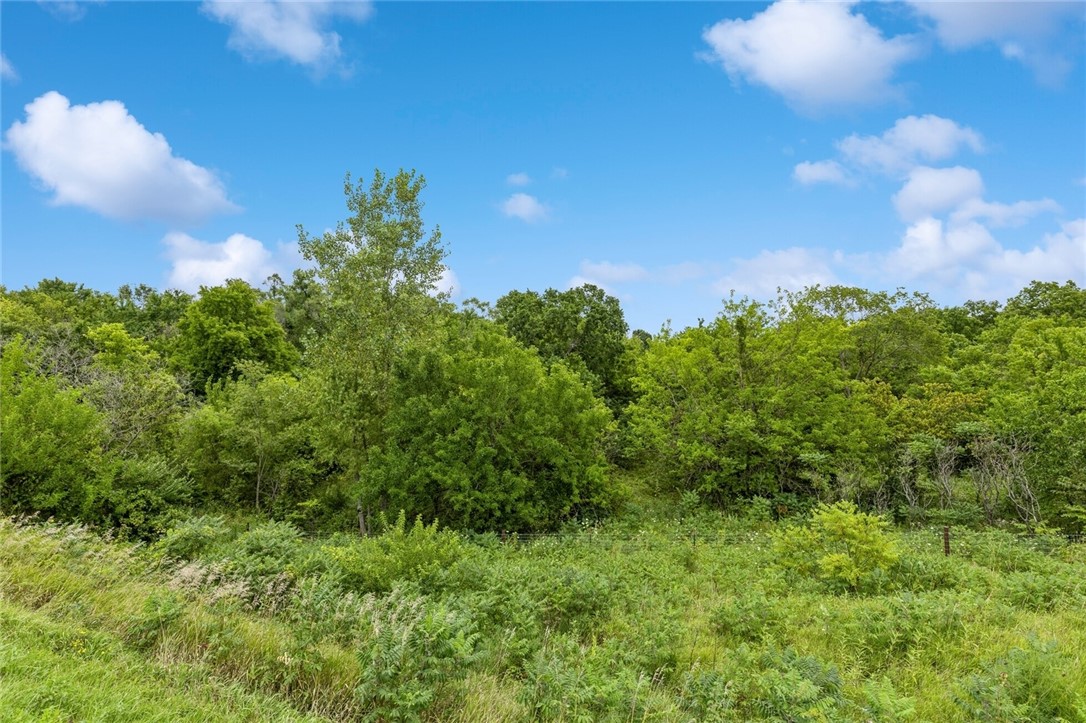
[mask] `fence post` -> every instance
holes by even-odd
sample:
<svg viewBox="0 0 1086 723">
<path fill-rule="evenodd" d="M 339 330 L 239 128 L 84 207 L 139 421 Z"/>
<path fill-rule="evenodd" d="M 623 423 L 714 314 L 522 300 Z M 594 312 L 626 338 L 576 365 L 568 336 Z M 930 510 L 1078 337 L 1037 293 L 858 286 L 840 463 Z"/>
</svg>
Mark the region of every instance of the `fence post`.
<svg viewBox="0 0 1086 723">
<path fill-rule="evenodd" d="M 943 540 L 944 556 L 950 556 L 950 535 L 949 526 L 943 526 Z"/>
</svg>

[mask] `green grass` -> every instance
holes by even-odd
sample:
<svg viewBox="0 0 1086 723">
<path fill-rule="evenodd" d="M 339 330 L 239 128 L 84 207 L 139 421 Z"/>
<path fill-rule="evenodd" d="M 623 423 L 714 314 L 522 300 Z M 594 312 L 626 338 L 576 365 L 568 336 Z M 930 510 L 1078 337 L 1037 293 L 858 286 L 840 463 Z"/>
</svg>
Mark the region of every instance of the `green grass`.
<svg viewBox="0 0 1086 723">
<path fill-rule="evenodd" d="M 410 526 L 374 540 L 303 540 L 283 526 L 259 527 L 248 533 L 202 533 L 189 562 L 165 562 L 159 550 L 108 542 L 73 527 L 0 525 L 0 711 L 19 711 L 15 720 L 419 720 L 480 721 L 559 720 L 667 721 L 746 720 L 1086 721 L 1086 546 L 1021 540 L 1001 532 L 954 531 L 954 556 L 944 558 L 936 531 L 891 532 L 901 556 L 886 581 L 862 595 L 784 569 L 774 550 L 775 523 L 699 513 L 684 520 L 627 519 L 565 537 L 501 543 L 495 538 L 465 538 Z M 183 549 L 184 536 L 174 535 L 171 549 Z"/>
<path fill-rule="evenodd" d="M 293 721 L 316 720 L 295 711 L 282 701 L 209 677 L 207 668 L 182 664 L 167 665 L 130 651 L 116 635 L 72 622 L 54 620 L 47 614 L 0 600 L 0 712 L 4 721 Z"/>
</svg>

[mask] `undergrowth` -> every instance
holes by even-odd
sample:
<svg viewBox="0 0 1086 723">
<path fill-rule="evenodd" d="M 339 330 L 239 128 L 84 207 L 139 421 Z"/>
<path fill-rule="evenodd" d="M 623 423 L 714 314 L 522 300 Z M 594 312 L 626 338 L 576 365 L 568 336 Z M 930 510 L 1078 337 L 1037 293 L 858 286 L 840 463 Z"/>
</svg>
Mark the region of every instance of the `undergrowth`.
<svg viewBox="0 0 1086 723">
<path fill-rule="evenodd" d="M 954 531 L 953 555 L 945 557 L 937 530 L 898 531 L 843 506 L 816 509 L 806 522 L 772 523 L 762 509 L 728 518 L 690 508 L 679 518 L 582 526 L 559 537 L 528 539 L 460 535 L 398 518 L 376 537 L 308 539 L 283 522 L 241 527 L 211 516 L 178 521 L 158 542 L 145 546 L 108 541 L 76 526 L 0 523 L 0 709 L 21 711 L 15 720 L 237 720 L 504 721 L 989 720 L 1086 721 L 1086 548 L 1051 540 L 1040 543 L 997 532 Z M 151 689 L 170 691 L 161 705 L 149 705 Z"/>
</svg>

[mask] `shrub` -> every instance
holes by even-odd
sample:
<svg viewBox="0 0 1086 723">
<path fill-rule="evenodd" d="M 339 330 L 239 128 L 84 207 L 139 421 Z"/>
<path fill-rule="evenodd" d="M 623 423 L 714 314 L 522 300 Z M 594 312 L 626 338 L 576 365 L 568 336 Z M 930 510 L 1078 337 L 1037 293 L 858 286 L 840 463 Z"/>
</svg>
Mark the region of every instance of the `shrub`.
<svg viewBox="0 0 1086 723">
<path fill-rule="evenodd" d="M 781 614 L 776 604 L 767 597 L 759 588 L 754 588 L 736 595 L 726 598 L 722 605 L 715 610 L 710 621 L 718 634 L 731 636 L 740 641 L 754 642 L 760 640 L 778 627 L 781 621 Z"/>
<path fill-rule="evenodd" d="M 419 517 L 408 529 L 405 512 L 401 511 L 395 523 L 388 525 L 383 533 L 374 537 L 360 539 L 346 545 L 326 546 L 322 549 L 331 562 L 332 570 L 339 575 L 344 586 L 360 592 L 388 592 L 400 580 L 411 580 L 416 582 L 424 589 L 439 587 L 450 569 L 467 554 L 467 549 L 456 532 L 439 529 L 436 522 L 426 526 Z"/>
<path fill-rule="evenodd" d="M 479 637 L 471 616 L 447 602 L 433 603 L 397 590 L 383 600 L 368 595 L 361 610 L 365 628 L 356 650 L 361 674 L 354 695 L 365 706 L 364 721 L 420 721 L 422 713 L 434 700 L 440 688 L 449 681 L 462 676 L 467 666 L 473 663 Z"/>
<path fill-rule="evenodd" d="M 157 538 L 177 516 L 179 507 L 187 503 L 190 495 L 189 481 L 175 470 L 168 461 L 157 455 L 124 459 L 119 464 L 110 490 L 98 503 L 97 518 L 115 528 L 126 538 L 147 541 Z"/>
<path fill-rule="evenodd" d="M 777 535 L 774 541 L 774 550 L 779 565 L 785 569 L 819 580 L 832 589 L 859 592 L 876 591 L 889 583 L 889 572 L 898 561 L 899 555 L 896 543 L 887 532 L 888 523 L 878 516 L 860 512 L 852 502 L 843 501 L 832 505 L 820 504 L 812 513 L 806 526 L 793 527 Z"/>
<path fill-rule="evenodd" d="M 237 572 L 253 581 L 286 573 L 293 574 L 302 552 L 301 536 L 297 529 L 287 523 L 270 521 L 255 526 L 238 537 L 234 545 L 234 553 L 230 557 Z"/>
<path fill-rule="evenodd" d="M 198 516 L 180 521 L 167 530 L 166 534 L 154 545 L 153 549 L 166 558 L 189 561 L 195 559 L 230 538 L 230 533 L 223 518 L 215 516 Z"/>
</svg>

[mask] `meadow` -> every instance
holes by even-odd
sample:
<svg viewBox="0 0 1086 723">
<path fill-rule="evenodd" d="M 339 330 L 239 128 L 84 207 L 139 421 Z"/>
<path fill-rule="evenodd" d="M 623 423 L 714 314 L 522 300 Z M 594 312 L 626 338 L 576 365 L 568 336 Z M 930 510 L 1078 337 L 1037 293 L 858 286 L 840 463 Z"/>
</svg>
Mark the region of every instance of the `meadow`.
<svg viewBox="0 0 1086 723">
<path fill-rule="evenodd" d="M 847 505 L 817 507 L 811 515 L 775 521 L 767 502 L 757 501 L 730 515 L 677 505 L 640 509 L 598 525 L 577 525 L 551 535 L 464 534 L 391 519 L 376 536 L 304 536 L 287 523 L 202 516 L 177 522 L 158 542 L 143 545 L 111 540 L 79 526 L 6 521 L 0 527 L 0 709 L 8 720 L 643 721 L 1086 721 L 1086 547 L 1057 536 L 1020 537 L 1001 530 L 952 529 L 952 555 L 944 556 L 942 528 L 896 529 Z"/>
</svg>

